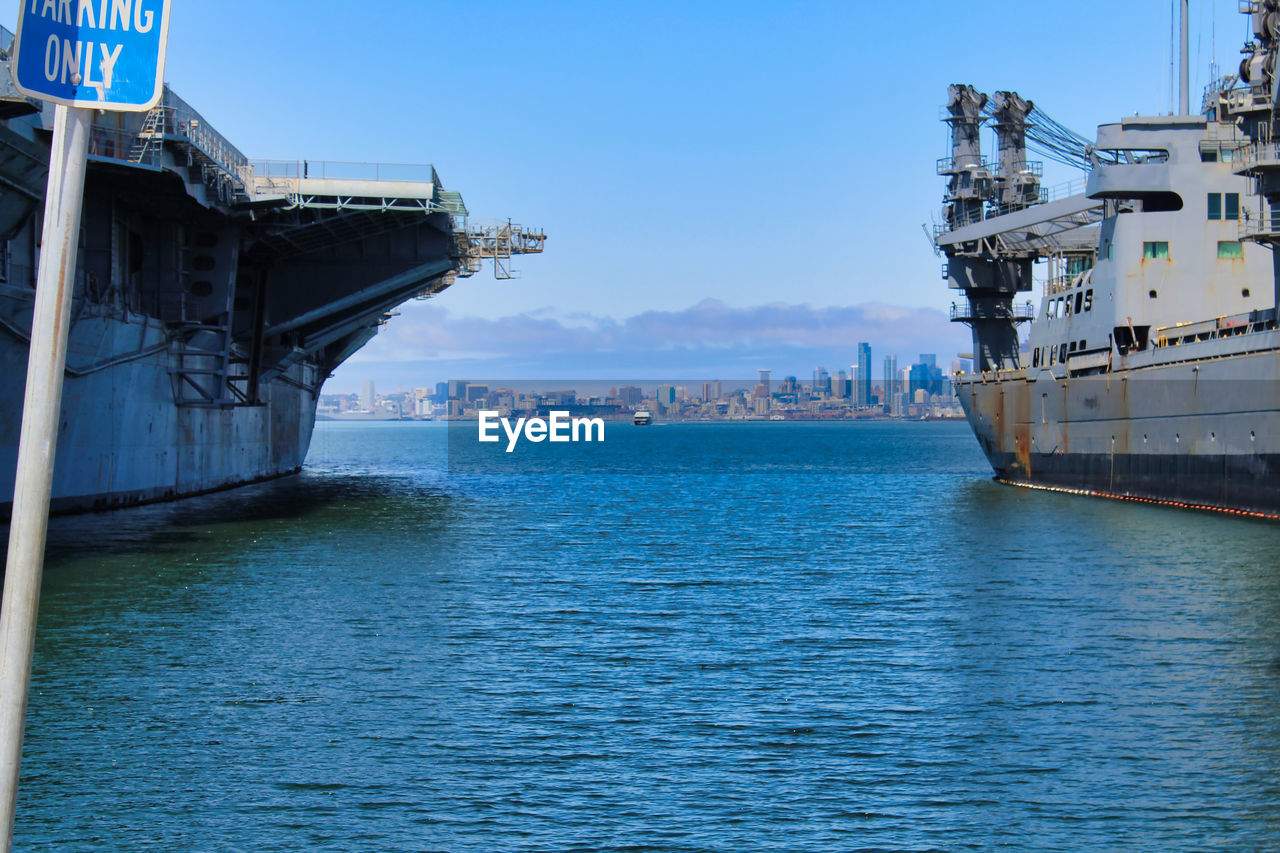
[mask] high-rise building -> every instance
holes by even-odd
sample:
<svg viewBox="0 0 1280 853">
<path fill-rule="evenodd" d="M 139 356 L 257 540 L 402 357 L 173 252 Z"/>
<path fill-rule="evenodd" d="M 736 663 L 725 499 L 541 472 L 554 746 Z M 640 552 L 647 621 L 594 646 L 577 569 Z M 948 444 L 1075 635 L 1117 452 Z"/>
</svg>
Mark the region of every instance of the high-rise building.
<svg viewBox="0 0 1280 853">
<path fill-rule="evenodd" d="M 848 381 L 845 371 L 840 370 L 832 381 L 831 396 L 836 399 L 847 399 L 849 396 Z"/>
<path fill-rule="evenodd" d="M 758 371 L 758 385 L 764 386 L 765 396 L 768 396 L 771 391 L 771 370 L 767 369 L 762 369 Z"/>
<path fill-rule="evenodd" d="M 723 396 L 723 388 L 721 380 L 715 380 L 713 384 L 713 400 L 719 401 Z"/>
<path fill-rule="evenodd" d="M 865 342 L 859 342 L 858 347 L 858 356 L 859 378 L 858 386 L 854 391 L 854 400 L 856 406 L 869 406 L 872 385 L 871 376 L 871 346 Z"/>
<path fill-rule="evenodd" d="M 897 396 L 900 390 L 897 381 L 897 361 L 896 356 L 890 355 L 885 357 L 883 365 L 884 386 L 883 391 L 883 396 L 887 406 L 888 414 L 893 415 L 901 414 L 897 409 Z"/>
<path fill-rule="evenodd" d="M 913 402 L 916 401 L 916 392 L 920 390 L 928 391 L 930 379 L 928 365 L 923 363 L 918 363 L 910 366 L 909 371 L 909 378 L 907 391 Z"/>
<path fill-rule="evenodd" d="M 830 376 L 826 368 L 818 365 L 813 372 L 812 393 L 816 396 L 830 392 Z"/>
<path fill-rule="evenodd" d="M 924 389 L 932 396 L 942 393 L 942 374 L 936 365 L 936 354 L 921 354 L 919 362 L 910 368 L 909 386 L 906 390 L 914 402 L 917 390 Z"/>
<path fill-rule="evenodd" d="M 702 385 L 701 398 L 703 403 L 710 401 L 711 399 L 712 390 L 711 383 L 703 381 Z"/>
<path fill-rule="evenodd" d="M 361 408 L 365 410 L 373 410 L 376 398 L 374 384 L 373 380 L 363 380 L 360 398 Z"/>
</svg>

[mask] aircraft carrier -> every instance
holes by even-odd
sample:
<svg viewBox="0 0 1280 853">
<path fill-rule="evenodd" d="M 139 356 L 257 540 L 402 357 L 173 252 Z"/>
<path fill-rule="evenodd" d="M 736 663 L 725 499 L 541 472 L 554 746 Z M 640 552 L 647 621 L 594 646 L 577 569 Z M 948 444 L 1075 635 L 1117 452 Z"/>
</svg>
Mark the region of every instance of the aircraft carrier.
<svg viewBox="0 0 1280 853">
<path fill-rule="evenodd" d="M 334 369 L 375 335 L 391 309 L 410 298 L 434 295 L 491 259 L 500 278 L 510 276 L 512 255 L 542 251 L 545 235 L 513 225 L 471 227 L 461 195 L 443 188 L 432 166 L 251 161 L 167 86 L 161 104 L 147 113 L 99 113 L 92 127 L 53 496 L 54 511 L 93 510 L 175 498 L 263 480 L 298 471 L 308 450 L 320 387 Z M 54 110 L 17 93 L 8 70 L 13 34 L 0 33 L 0 213 L 0 389 L 11 405 L 0 408 L 0 511 L 7 512 L 12 494 Z"/>
<path fill-rule="evenodd" d="M 1183 1 L 1181 110 L 1175 114 L 1131 117 L 1100 126 L 1093 142 L 1077 137 L 1013 91 L 989 97 L 966 85 L 951 86 L 945 120 L 951 128 L 952 153 L 936 167 L 947 182 L 943 220 L 933 231 L 949 287 L 960 291 L 950 315 L 972 329 L 974 370 L 955 377 L 955 387 L 976 436 L 1001 482 L 1136 500 L 1280 518 L 1280 336 L 1276 322 L 1280 291 L 1280 89 L 1276 68 L 1280 13 L 1278 0 L 1243 0 L 1254 30 L 1238 73 L 1219 80 L 1207 91 L 1200 112 L 1189 110 L 1186 64 L 1186 5 Z M 1042 164 L 1026 160 L 1029 142 L 1048 156 L 1085 169 L 1083 184 L 1055 193 L 1041 187 Z M 997 156 L 988 162 L 981 152 L 980 131 L 988 123 L 995 131 Z M 1033 275 L 1041 289 L 1037 305 L 1023 296 L 1033 290 Z"/>
</svg>

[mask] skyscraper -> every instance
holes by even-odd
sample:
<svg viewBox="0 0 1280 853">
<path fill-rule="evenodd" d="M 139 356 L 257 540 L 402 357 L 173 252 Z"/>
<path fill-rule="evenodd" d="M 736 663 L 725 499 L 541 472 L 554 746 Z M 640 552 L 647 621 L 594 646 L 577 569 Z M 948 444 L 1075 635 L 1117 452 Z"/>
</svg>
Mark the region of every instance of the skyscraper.
<svg viewBox="0 0 1280 853">
<path fill-rule="evenodd" d="M 848 398 L 849 394 L 847 377 L 845 371 L 840 370 L 832 381 L 832 389 L 831 394 L 834 399 L 844 399 Z"/>
<path fill-rule="evenodd" d="M 823 366 L 819 366 L 814 369 L 812 387 L 812 393 L 816 396 L 830 392 L 830 377 L 828 371 Z"/>
<path fill-rule="evenodd" d="M 771 370 L 767 369 L 762 369 L 758 371 L 758 385 L 764 386 L 765 395 L 767 396 L 771 390 Z"/>
<path fill-rule="evenodd" d="M 898 389 L 897 374 L 897 363 L 896 356 L 890 355 L 884 358 L 884 387 L 883 391 L 887 412 L 892 415 L 901 414 L 896 410 Z"/>
<path fill-rule="evenodd" d="M 361 408 L 365 410 L 372 410 L 376 399 L 374 382 L 371 380 L 364 380 L 361 387 L 360 402 Z"/>
<path fill-rule="evenodd" d="M 858 364 L 852 364 L 850 367 L 850 398 L 855 408 L 861 405 L 858 401 L 860 390 L 862 387 L 862 373 Z"/>
<path fill-rule="evenodd" d="M 858 348 L 859 384 L 854 393 L 855 405 L 864 406 L 868 405 L 870 400 L 872 384 L 871 375 L 871 347 L 869 343 L 859 342 Z"/>
</svg>

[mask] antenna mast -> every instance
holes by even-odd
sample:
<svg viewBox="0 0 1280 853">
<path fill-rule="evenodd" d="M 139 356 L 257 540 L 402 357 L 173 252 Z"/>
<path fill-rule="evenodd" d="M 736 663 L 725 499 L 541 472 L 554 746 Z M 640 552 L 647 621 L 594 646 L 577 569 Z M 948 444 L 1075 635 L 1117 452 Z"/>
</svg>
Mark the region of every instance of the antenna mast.
<svg viewBox="0 0 1280 853">
<path fill-rule="evenodd" d="M 1188 46 L 1189 42 L 1188 25 L 1188 12 L 1189 0 L 1181 0 L 1181 23 L 1180 40 L 1181 44 L 1179 97 L 1180 115 L 1190 115 L 1189 102 L 1189 57 Z"/>
</svg>

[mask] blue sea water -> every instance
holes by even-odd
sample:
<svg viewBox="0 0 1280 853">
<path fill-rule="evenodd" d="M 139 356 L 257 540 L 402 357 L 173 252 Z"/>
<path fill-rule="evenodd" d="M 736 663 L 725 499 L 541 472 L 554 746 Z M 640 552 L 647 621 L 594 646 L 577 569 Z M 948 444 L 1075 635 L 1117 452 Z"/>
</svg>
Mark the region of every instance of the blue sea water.
<svg viewBox="0 0 1280 853">
<path fill-rule="evenodd" d="M 609 425 L 605 444 L 577 450 L 573 465 L 548 465 L 546 443 L 499 469 L 470 468 L 444 452 L 446 430 L 422 423 L 319 424 L 303 475 L 172 505 L 54 520 L 44 585 L 16 833 L 18 850 L 415 851 L 1070 850 L 1275 849 L 1280 843 L 1280 528 L 1274 523 L 999 486 L 964 423 Z"/>
</svg>

